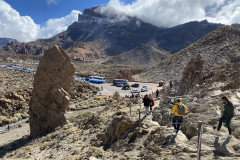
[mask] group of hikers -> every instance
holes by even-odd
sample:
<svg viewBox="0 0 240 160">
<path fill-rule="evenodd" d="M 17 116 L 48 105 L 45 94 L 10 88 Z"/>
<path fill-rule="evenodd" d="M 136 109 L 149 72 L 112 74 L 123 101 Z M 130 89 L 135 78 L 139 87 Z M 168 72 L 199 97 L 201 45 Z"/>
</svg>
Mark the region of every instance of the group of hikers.
<svg viewBox="0 0 240 160">
<path fill-rule="evenodd" d="M 226 96 L 222 96 L 224 97 L 221 97 L 221 100 L 224 105 L 224 110 L 223 114 L 219 120 L 219 123 L 216 131 L 215 132 L 216 135 L 219 135 L 219 132 L 221 128 L 223 122 L 225 122 L 228 129 L 229 134 L 225 135 L 228 137 L 226 138 L 231 138 L 231 133 L 232 135 L 230 124 L 232 117 L 233 119 L 234 113 L 234 109 L 233 104 Z M 185 114 L 189 109 L 186 105 L 183 104 L 180 98 L 178 98 L 177 101 L 173 107 L 170 114 L 170 119 L 172 119 L 173 126 L 174 128 L 174 132 L 177 134 L 179 130 Z M 151 96 L 145 95 L 143 99 L 144 106 L 145 110 L 145 118 L 149 113 L 149 108 L 150 106 L 150 111 L 152 114 L 152 108 L 154 105 L 154 101 Z M 158 97 L 159 92 L 157 89 L 158 92 L 156 92 L 156 97 Z M 171 116 L 174 115 L 173 117 Z"/>
<path fill-rule="evenodd" d="M 150 114 L 152 114 L 152 108 L 154 105 L 154 101 L 152 97 L 147 95 L 148 94 L 146 94 L 143 99 L 144 106 L 145 110 L 145 118 L 149 113 L 149 106 L 150 108 Z"/>
</svg>

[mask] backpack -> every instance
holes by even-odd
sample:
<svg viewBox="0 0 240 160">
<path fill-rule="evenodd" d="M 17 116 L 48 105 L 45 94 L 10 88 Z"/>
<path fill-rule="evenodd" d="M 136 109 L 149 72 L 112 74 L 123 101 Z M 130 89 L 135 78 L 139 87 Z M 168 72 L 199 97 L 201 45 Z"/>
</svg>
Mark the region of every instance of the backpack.
<svg viewBox="0 0 240 160">
<path fill-rule="evenodd" d="M 178 105 L 178 114 L 180 115 L 184 115 L 185 113 L 185 107 L 182 105 Z"/>
</svg>

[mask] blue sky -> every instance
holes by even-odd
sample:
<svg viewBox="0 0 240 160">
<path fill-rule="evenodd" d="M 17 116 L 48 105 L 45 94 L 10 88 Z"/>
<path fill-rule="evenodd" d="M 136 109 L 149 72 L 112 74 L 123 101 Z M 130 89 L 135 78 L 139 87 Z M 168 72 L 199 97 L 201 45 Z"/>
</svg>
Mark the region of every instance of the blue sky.
<svg viewBox="0 0 240 160">
<path fill-rule="evenodd" d="M 69 25 L 76 21 L 79 13 L 83 13 L 83 9 L 103 5 L 107 6 L 102 9 L 102 13 L 111 14 L 112 12 L 122 14 L 122 13 L 136 17 L 144 22 L 149 23 L 158 27 L 171 27 L 191 21 L 196 21 L 207 20 L 213 23 L 220 23 L 225 24 L 240 23 L 240 0 L 0 0 L 0 37 L 14 38 L 20 41 L 30 41 L 42 38 L 48 38 L 66 30 Z"/>
<path fill-rule="evenodd" d="M 6 2 L 12 6 L 12 8 L 13 8 L 19 12 L 21 16 L 29 16 L 33 19 L 35 23 L 42 25 L 49 19 L 54 18 L 58 18 L 63 17 L 69 14 L 73 10 L 78 10 L 82 12 L 84 11 L 84 9 L 102 5 L 106 5 L 109 1 L 110 0 L 5 0 L 5 2 Z M 125 4 L 132 3 L 132 0 L 122 0 L 121 2 Z"/>
<path fill-rule="evenodd" d="M 69 14 L 73 10 L 78 10 L 82 12 L 86 8 L 92 7 L 100 5 L 106 5 L 109 0 L 60 0 L 54 1 L 40 0 L 5 0 L 5 3 L 6 2 L 12 6 L 12 8 L 13 8 L 19 12 L 21 16 L 29 16 L 33 19 L 35 23 L 40 24 L 44 24 L 48 19 L 53 18 L 58 18 L 63 17 Z"/>
</svg>

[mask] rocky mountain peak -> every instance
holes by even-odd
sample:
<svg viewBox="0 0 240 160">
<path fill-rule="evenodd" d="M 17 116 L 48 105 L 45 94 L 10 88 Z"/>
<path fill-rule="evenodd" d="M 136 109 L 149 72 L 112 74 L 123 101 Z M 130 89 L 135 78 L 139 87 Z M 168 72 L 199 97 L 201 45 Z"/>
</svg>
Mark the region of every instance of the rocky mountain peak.
<svg viewBox="0 0 240 160">
<path fill-rule="evenodd" d="M 85 9 L 83 13 L 83 15 L 86 15 L 94 17 L 102 18 L 106 18 L 106 16 L 100 13 L 101 6 L 97 6 L 99 7 L 94 7 Z"/>
</svg>

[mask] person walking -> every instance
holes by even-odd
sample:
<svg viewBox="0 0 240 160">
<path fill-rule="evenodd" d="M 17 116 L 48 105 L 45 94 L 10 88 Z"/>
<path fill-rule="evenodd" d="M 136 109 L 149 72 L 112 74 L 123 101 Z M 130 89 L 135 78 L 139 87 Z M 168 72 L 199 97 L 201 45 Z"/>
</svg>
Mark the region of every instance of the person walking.
<svg viewBox="0 0 240 160">
<path fill-rule="evenodd" d="M 170 84 L 170 88 L 172 88 L 173 87 L 173 83 L 171 79 Z"/>
<path fill-rule="evenodd" d="M 177 99 L 177 101 L 175 105 L 173 106 L 170 116 L 174 114 L 175 114 L 174 118 L 173 119 L 173 126 L 176 133 L 178 133 L 178 132 L 180 128 L 181 122 L 182 124 L 183 117 L 185 113 L 185 111 L 188 111 L 189 110 L 188 107 L 181 102 L 181 99 Z"/>
<path fill-rule="evenodd" d="M 159 90 L 157 88 L 156 93 L 156 99 L 159 95 Z"/>
<path fill-rule="evenodd" d="M 221 99 L 224 105 L 224 111 L 222 116 L 219 120 L 218 128 L 217 129 L 216 134 L 219 134 L 219 132 L 221 128 L 223 121 L 227 122 L 226 123 L 227 129 L 228 127 L 229 134 L 227 134 L 227 138 L 231 138 L 231 126 L 230 128 L 231 119 L 233 118 L 234 114 L 234 108 L 232 102 L 225 96 L 224 95 Z"/>
<path fill-rule="evenodd" d="M 152 108 L 154 105 L 154 101 L 152 97 L 150 97 L 151 102 L 150 103 L 150 111 L 152 114 Z"/>
<path fill-rule="evenodd" d="M 149 113 L 149 108 L 151 101 L 147 94 L 146 94 L 143 99 L 144 106 L 145 110 L 145 118 Z"/>
</svg>

